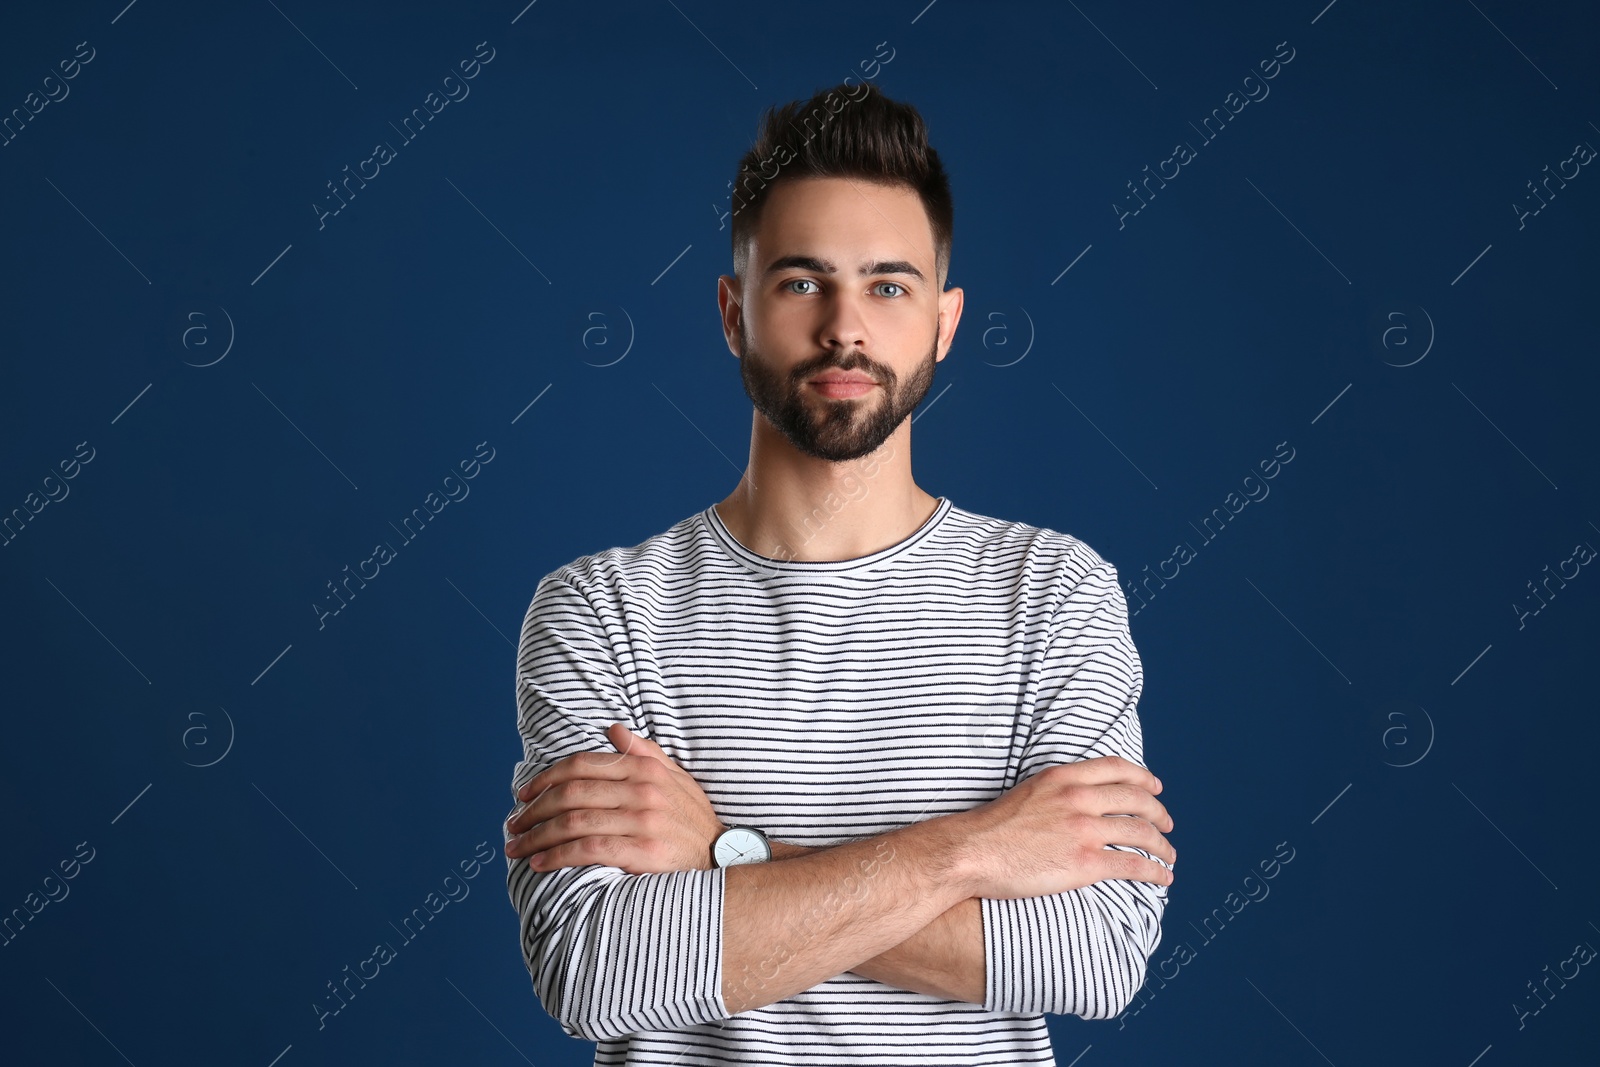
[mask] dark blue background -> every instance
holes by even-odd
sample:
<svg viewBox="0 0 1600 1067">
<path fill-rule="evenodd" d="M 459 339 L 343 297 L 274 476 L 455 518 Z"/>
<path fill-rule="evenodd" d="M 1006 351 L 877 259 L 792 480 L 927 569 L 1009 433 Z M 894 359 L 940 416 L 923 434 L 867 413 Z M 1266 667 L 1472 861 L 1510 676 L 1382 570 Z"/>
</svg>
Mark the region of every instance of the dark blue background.
<svg viewBox="0 0 1600 1067">
<path fill-rule="evenodd" d="M 86 841 L 95 858 L 0 951 L 8 1063 L 589 1063 L 592 1047 L 565 1037 L 531 994 L 498 850 L 517 744 L 512 643 L 539 577 L 581 554 L 640 541 L 729 493 L 745 461 L 751 412 L 715 317 L 715 277 L 731 268 L 721 204 L 762 108 L 829 86 L 891 51 L 875 82 L 921 110 L 953 181 L 957 220 L 951 283 L 966 289 L 964 322 L 914 427 L 918 484 L 971 510 L 1077 534 L 1135 583 L 1188 541 L 1195 555 L 1131 620 L 1144 665 L 1145 758 L 1164 781 L 1182 864 L 1142 1009 L 1117 1023 L 1050 1018 L 1062 1064 L 1593 1064 L 1600 977 L 1586 967 L 1535 1015 L 1529 986 L 1600 934 L 1590 810 L 1598 576 L 1585 567 L 1534 616 L 1528 585 L 1599 537 L 1593 359 L 1600 179 L 1588 165 L 1535 216 L 1528 184 L 1600 137 L 1594 9 L 1509 3 L 1136 5 L 623 3 L 169 5 L 113 2 L 6 16 L 0 112 L 9 114 L 86 40 L 95 57 L 0 152 L 6 220 L 0 510 L 19 508 L 84 441 L 95 457 L 0 550 L 5 626 L 4 915 Z M 312 1004 L 486 840 L 496 857 L 320 1032 Z M 483 441 L 495 458 L 346 608 L 317 627 L 316 603 Z M 392 129 L 482 41 L 495 57 L 409 145 Z M 1208 544 L 1195 528 L 1283 441 L 1295 458 Z M 1283 43 L 1294 57 L 1210 144 L 1193 129 Z M 395 159 L 320 230 L 314 205 L 382 139 L 399 145 Z M 1209 940 L 1201 925 L 1283 841 L 1295 858 Z M 1135 216 L 1127 185 L 1181 141 L 1197 156 Z"/>
</svg>

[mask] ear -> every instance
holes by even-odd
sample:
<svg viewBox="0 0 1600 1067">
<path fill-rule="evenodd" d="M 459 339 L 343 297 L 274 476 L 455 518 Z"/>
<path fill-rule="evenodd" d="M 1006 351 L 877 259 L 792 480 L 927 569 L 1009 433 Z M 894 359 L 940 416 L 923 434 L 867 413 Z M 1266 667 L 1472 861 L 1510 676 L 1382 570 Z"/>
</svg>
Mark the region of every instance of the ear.
<svg viewBox="0 0 1600 1067">
<path fill-rule="evenodd" d="M 939 340 L 936 359 L 942 361 L 951 348 L 964 304 L 964 291 L 958 287 L 953 287 L 939 294 L 938 301 L 939 310 L 938 317 Z"/>
<path fill-rule="evenodd" d="M 725 336 L 725 341 L 731 354 L 737 358 L 739 353 L 738 341 L 742 316 L 742 289 L 739 279 L 730 275 L 721 275 L 718 280 L 718 304 Z"/>
</svg>

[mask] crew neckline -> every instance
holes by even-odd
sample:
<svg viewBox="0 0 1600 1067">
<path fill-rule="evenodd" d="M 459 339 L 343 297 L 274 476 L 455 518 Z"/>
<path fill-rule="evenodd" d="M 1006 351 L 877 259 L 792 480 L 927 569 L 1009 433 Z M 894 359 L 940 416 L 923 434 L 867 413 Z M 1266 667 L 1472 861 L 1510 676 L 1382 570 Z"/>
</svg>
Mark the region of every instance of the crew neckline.
<svg viewBox="0 0 1600 1067">
<path fill-rule="evenodd" d="M 724 524 L 714 505 L 709 505 L 701 514 L 703 525 L 722 546 L 729 555 L 748 569 L 764 576 L 789 575 L 832 575 L 861 573 L 909 553 L 930 536 L 943 522 L 954 506 L 948 497 L 938 496 L 939 502 L 931 515 L 915 531 L 899 542 L 867 555 L 844 560 L 783 560 L 755 553 L 740 542 Z"/>
</svg>

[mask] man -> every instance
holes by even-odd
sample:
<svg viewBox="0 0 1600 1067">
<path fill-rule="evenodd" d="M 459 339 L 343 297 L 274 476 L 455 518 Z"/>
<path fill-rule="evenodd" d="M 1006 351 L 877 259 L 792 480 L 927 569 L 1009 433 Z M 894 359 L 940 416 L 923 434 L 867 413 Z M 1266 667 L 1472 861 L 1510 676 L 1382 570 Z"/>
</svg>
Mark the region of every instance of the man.
<svg viewBox="0 0 1600 1067">
<path fill-rule="evenodd" d="M 755 408 L 748 469 L 729 497 L 638 545 L 581 557 L 542 578 L 522 626 L 516 691 L 524 753 L 512 776 L 517 806 L 505 824 L 508 885 L 536 995 L 568 1034 L 599 1042 L 595 1063 L 758 1064 L 1054 1063 L 1044 1011 L 1111 1019 L 1134 997 L 1157 944 L 1175 857 L 1159 781 L 1144 766 L 1137 710 L 1143 678 L 1115 568 L 1071 535 L 969 512 L 916 486 L 910 473 L 910 416 L 953 343 L 963 291 L 946 288 L 953 216 L 947 181 L 918 112 L 862 84 L 768 110 L 757 143 L 742 160 L 733 221 L 734 274 L 718 282 L 724 332 Z"/>
</svg>

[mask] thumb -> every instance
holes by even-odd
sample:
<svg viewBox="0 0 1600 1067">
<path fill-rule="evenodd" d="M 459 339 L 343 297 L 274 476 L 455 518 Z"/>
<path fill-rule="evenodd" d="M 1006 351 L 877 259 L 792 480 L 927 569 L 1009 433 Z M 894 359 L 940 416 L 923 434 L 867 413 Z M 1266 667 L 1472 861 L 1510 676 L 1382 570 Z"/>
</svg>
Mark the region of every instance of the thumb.
<svg viewBox="0 0 1600 1067">
<path fill-rule="evenodd" d="M 672 764 L 671 759 L 655 742 L 631 731 L 620 721 L 608 728 L 607 735 L 619 752 L 636 752 L 637 754 L 650 756 Z"/>
</svg>

